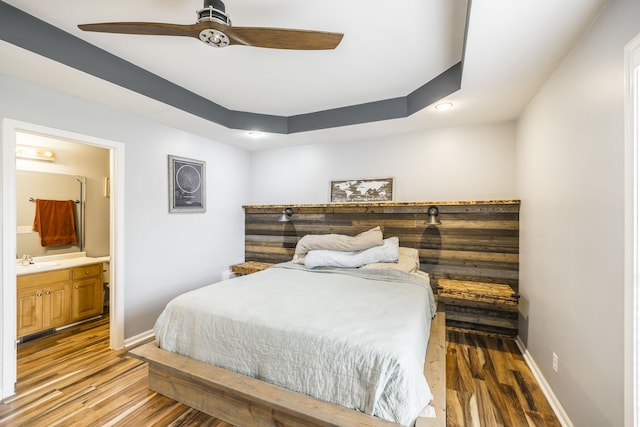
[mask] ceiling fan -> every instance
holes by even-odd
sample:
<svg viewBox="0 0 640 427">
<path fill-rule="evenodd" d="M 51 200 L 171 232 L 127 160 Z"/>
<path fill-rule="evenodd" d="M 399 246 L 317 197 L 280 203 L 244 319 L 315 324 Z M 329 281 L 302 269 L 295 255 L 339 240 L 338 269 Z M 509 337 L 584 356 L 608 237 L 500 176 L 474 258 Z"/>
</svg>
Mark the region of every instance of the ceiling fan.
<svg viewBox="0 0 640 427">
<path fill-rule="evenodd" d="M 210 46 L 221 47 L 232 45 L 242 45 L 266 48 L 304 50 L 320 50 L 335 49 L 342 39 L 343 34 L 327 32 L 278 28 L 254 27 L 232 27 L 230 18 L 225 12 L 225 4 L 220 0 L 204 0 L 204 8 L 197 11 L 198 18 L 197 23 L 188 25 L 165 23 L 139 22 L 122 22 L 83 24 L 77 26 L 84 31 L 147 35 L 184 36 L 197 38 Z"/>
</svg>

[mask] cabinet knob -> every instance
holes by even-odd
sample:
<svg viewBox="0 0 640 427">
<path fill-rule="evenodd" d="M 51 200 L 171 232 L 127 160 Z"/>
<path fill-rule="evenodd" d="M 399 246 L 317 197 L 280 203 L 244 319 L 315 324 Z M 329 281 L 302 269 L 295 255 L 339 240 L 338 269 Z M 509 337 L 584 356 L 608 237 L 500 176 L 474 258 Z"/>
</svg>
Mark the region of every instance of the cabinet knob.
<svg viewBox="0 0 640 427">
<path fill-rule="evenodd" d="M 50 295 L 51 293 L 51 291 L 47 290 L 46 293 L 46 295 Z"/>
<path fill-rule="evenodd" d="M 75 289 L 79 289 L 79 285 L 75 285 Z"/>
<path fill-rule="evenodd" d="M 89 275 L 90 273 L 89 269 L 88 271 L 87 269 L 85 272 L 86 275 Z"/>
<path fill-rule="evenodd" d="M 36 297 L 41 297 L 42 296 L 42 292 L 38 292 L 36 295 L 38 296 Z"/>
</svg>

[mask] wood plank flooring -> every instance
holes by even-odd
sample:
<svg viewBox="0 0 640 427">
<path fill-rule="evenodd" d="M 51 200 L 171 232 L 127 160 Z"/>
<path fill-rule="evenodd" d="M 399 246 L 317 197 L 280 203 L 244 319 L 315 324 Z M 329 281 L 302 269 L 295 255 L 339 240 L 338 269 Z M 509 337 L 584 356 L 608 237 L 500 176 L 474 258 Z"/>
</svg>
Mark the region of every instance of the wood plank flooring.
<svg viewBox="0 0 640 427">
<path fill-rule="evenodd" d="M 468 426 L 490 427 L 499 426 L 561 426 L 553 411 L 513 339 L 501 336 L 477 333 L 448 328 L 447 335 L 447 426 L 455 427 Z"/>
<path fill-rule="evenodd" d="M 107 315 L 99 320 L 18 345 L 18 379 L 16 395 L 0 404 L 0 426 L 18 427 L 89 426 L 192 426 L 233 427 L 228 424 L 150 391 L 147 387 L 147 369 L 144 363 L 127 355 L 126 351 L 109 350 L 109 320 Z M 448 329 L 447 334 L 447 426 L 560 426 L 512 339 Z"/>
</svg>

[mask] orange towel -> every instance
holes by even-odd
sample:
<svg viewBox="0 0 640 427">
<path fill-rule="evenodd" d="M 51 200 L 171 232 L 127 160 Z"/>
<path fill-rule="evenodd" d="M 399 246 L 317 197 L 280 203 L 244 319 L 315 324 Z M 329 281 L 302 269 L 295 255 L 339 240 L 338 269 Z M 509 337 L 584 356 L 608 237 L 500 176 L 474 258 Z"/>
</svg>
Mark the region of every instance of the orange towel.
<svg viewBox="0 0 640 427">
<path fill-rule="evenodd" d="M 35 199 L 36 207 L 33 230 L 39 232 L 42 246 L 57 246 L 77 243 L 77 238 L 75 224 L 75 202 L 72 200 L 47 200 Z"/>
</svg>

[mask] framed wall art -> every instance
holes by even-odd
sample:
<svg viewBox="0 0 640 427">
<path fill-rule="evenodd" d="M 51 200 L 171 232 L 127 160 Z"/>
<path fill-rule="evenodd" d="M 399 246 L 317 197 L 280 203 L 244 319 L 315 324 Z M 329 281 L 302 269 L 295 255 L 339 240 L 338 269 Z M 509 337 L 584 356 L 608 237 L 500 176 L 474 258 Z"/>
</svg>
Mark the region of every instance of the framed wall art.
<svg viewBox="0 0 640 427">
<path fill-rule="evenodd" d="M 204 161 L 190 159 L 169 155 L 169 213 L 188 212 L 206 212 L 206 166 Z"/>
<path fill-rule="evenodd" d="M 360 179 L 331 181 L 331 197 L 330 199 L 332 203 L 349 203 L 370 202 L 393 201 L 393 178 L 376 178 L 374 179 Z"/>
</svg>

